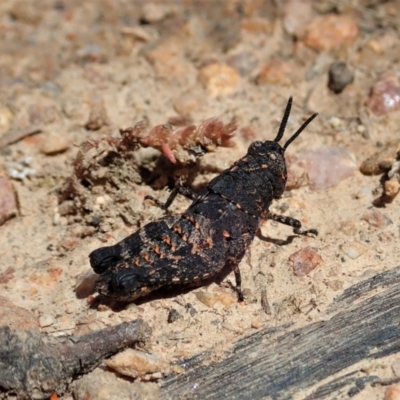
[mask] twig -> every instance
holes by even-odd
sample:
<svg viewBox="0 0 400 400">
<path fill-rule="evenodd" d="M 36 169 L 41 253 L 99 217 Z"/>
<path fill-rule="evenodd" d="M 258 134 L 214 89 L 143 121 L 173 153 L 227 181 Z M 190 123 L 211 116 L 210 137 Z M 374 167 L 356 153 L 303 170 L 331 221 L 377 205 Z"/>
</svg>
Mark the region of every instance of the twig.
<svg viewBox="0 0 400 400">
<path fill-rule="evenodd" d="M 16 130 L 12 130 L 0 138 L 0 149 L 17 142 L 23 139 L 28 136 L 41 132 L 41 128 L 37 126 L 33 126 L 35 127 L 29 127 L 24 129 Z"/>
<path fill-rule="evenodd" d="M 141 320 L 120 323 L 116 326 L 92 332 L 78 337 L 72 336 L 54 337 L 35 332 L 19 330 L 12 330 L 8 326 L 0 327 L 0 399 L 4 392 L 21 399 L 48 399 L 53 393 L 62 394 L 67 390 L 70 382 L 78 375 L 86 373 L 95 368 L 102 360 L 135 343 L 144 341 L 150 336 L 151 330 L 149 326 Z"/>
</svg>

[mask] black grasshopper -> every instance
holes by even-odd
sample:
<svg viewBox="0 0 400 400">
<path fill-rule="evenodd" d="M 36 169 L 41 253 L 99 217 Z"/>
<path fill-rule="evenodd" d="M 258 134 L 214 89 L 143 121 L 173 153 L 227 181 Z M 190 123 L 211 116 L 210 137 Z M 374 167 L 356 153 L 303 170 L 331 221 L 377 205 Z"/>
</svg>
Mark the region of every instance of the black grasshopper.
<svg viewBox="0 0 400 400">
<path fill-rule="evenodd" d="M 96 288 L 100 294 L 119 300 L 133 300 L 160 288 L 167 288 L 178 285 L 189 287 L 214 276 L 225 267 L 234 271 L 238 296 L 242 301 L 241 282 L 239 264 L 258 230 L 263 220 L 271 219 L 293 227 L 296 234 L 318 234 L 315 229 L 301 231 L 301 221 L 292 218 L 271 213 L 269 208 L 273 200 L 281 197 L 285 189 L 287 173 L 284 155 L 286 149 L 318 114 L 312 114 L 282 147 L 279 142 L 283 136 L 292 105 L 292 97 L 288 102 L 278 133 L 274 141 L 255 141 L 249 147 L 247 154 L 218 176 L 214 178 L 202 192 L 196 195 L 190 189 L 179 186 L 174 189 L 164 204 L 149 196 L 147 197 L 166 210 L 178 193 L 188 197 L 193 200 L 188 209 L 180 215 L 166 217 L 148 224 L 113 246 L 99 248 L 89 255 L 92 268 L 100 276 Z"/>
</svg>

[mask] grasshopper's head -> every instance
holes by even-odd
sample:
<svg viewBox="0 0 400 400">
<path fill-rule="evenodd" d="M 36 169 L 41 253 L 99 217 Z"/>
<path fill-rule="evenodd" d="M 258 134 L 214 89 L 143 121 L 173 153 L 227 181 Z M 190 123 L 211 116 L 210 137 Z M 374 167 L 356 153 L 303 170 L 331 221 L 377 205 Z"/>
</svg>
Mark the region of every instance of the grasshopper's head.
<svg viewBox="0 0 400 400">
<path fill-rule="evenodd" d="M 272 141 L 256 141 L 251 144 L 248 151 L 248 155 L 254 158 L 261 169 L 268 178 L 274 189 L 274 198 L 280 198 L 285 189 L 287 178 L 286 164 L 284 154 L 287 148 L 300 134 L 307 126 L 318 114 L 315 113 L 306 120 L 301 126 L 286 142 L 282 147 L 278 142 L 282 139 L 287 123 L 289 117 L 292 104 L 292 97 L 290 97 L 288 101 L 282 121 L 276 138 Z"/>
</svg>

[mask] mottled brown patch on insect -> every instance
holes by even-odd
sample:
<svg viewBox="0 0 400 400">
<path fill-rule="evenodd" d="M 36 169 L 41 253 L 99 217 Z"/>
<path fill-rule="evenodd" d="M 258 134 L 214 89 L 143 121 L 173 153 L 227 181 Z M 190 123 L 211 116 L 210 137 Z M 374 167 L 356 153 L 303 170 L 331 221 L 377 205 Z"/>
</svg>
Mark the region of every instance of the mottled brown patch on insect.
<svg viewBox="0 0 400 400">
<path fill-rule="evenodd" d="M 212 237 L 208 237 L 206 240 L 207 245 L 208 243 L 209 248 L 211 248 L 215 245 L 214 244 Z"/>
<path fill-rule="evenodd" d="M 189 214 L 185 214 L 185 218 L 191 222 L 195 227 L 197 229 L 201 228 L 199 223 L 193 215 Z"/>
<path fill-rule="evenodd" d="M 172 252 L 176 250 L 176 246 L 172 241 L 171 237 L 167 235 L 165 235 L 161 237 L 161 240 L 169 246 Z"/>
<path fill-rule="evenodd" d="M 142 265 L 140 261 L 140 258 L 139 257 L 135 257 L 133 260 L 134 265 L 137 267 L 141 267 Z"/>
<path fill-rule="evenodd" d="M 146 262 L 150 262 L 151 261 L 151 257 L 149 253 L 147 252 L 141 254 L 143 258 Z"/>
<path fill-rule="evenodd" d="M 180 235 L 181 235 L 183 231 L 181 225 L 179 224 L 175 224 L 172 228 L 172 230 Z"/>
<path fill-rule="evenodd" d="M 154 244 L 152 247 L 152 249 L 154 252 L 155 253 L 160 256 L 162 253 L 159 245 L 158 244 Z"/>
<path fill-rule="evenodd" d="M 169 246 L 171 246 L 172 245 L 172 241 L 170 236 L 168 235 L 163 235 L 161 238 L 161 240 Z"/>
<path fill-rule="evenodd" d="M 192 245 L 191 253 L 194 254 L 198 253 L 200 249 L 199 245 L 195 243 L 193 244 Z"/>
</svg>

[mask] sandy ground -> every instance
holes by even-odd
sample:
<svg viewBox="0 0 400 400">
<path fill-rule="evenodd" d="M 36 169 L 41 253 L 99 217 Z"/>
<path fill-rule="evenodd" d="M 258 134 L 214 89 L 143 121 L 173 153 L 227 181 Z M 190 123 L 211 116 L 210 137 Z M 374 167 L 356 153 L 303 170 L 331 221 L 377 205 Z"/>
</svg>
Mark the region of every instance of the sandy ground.
<svg viewBox="0 0 400 400">
<path fill-rule="evenodd" d="M 381 175 L 366 176 L 358 170 L 363 161 L 392 142 L 391 149 L 398 145 L 400 117 L 395 100 L 393 110 L 386 105 L 379 116 L 369 100 L 372 86 L 384 74 L 399 69 L 399 2 L 360 1 L 304 3 L 305 16 L 294 11 L 300 2 L 293 1 L 276 8 L 273 1 L 226 1 L 212 7 L 195 1 L 142 4 L 138 1 L 42 1 L 5 0 L 0 3 L 0 136 L 39 126 L 41 132 L 0 148 L 0 164 L 3 176 L 9 176 L 18 199 L 16 215 L 0 226 L 0 294 L 17 306 L 27 309 L 40 330 L 51 334 L 79 334 L 141 317 L 153 327 L 151 351 L 170 363 L 212 347 L 221 357 L 233 341 L 262 327 L 290 322 L 300 325 L 323 319 L 325 309 L 344 289 L 361 280 L 400 264 L 398 197 L 379 208 L 372 205 L 381 192 Z M 182 181 L 197 189 L 244 154 L 252 140 L 274 139 L 287 99 L 294 96 L 294 107 L 287 127 L 286 138 L 314 111 L 320 115 L 289 148 L 289 157 L 315 148 L 345 147 L 353 162 L 341 155 L 350 166 L 350 176 L 328 188 L 314 189 L 306 180 L 275 202 L 271 210 L 300 219 L 306 228 L 318 228 L 318 237 L 292 237 L 291 228 L 267 221 L 240 265 L 246 302 L 238 304 L 229 286 L 215 283 L 195 291 L 147 300 L 118 309 L 103 305 L 96 309 L 88 305 L 93 292 L 93 275 L 87 255 L 98 247 L 114 244 L 146 223 L 163 216 L 164 212 L 143 201 L 147 193 L 163 200 L 176 182 Z M 146 119 L 150 127 L 178 119 L 196 124 L 216 115 L 226 122 L 236 119 L 239 128 L 234 138 L 235 148 L 218 148 L 191 163 L 173 165 L 155 149 L 141 149 L 104 167 L 102 183 L 93 184 L 93 170 L 100 166 L 88 157 L 87 179 L 77 177 L 75 160 L 83 142 L 90 140 L 95 148 L 103 137 L 119 137 L 118 130 Z M 345 16 L 356 26 L 342 42 L 337 34 L 333 43 L 315 44 L 312 22 L 328 15 Z M 338 95 L 327 87 L 329 65 L 337 59 L 346 62 L 355 79 Z M 289 256 L 310 245 L 323 261 L 304 277 L 295 275 Z M 392 358 L 382 365 L 371 365 L 381 377 L 390 378 Z M 179 196 L 171 207 L 171 213 L 183 212 L 190 202 Z M 267 314 L 259 301 L 265 289 L 272 313 Z M 383 398 L 385 388 L 373 388 L 369 398 Z M 333 161 L 324 182 L 339 174 Z M 182 317 L 171 323 L 167 321 L 172 308 Z M 204 293 L 211 294 L 211 304 L 204 301 Z M 387 93 L 400 93 L 390 86 Z"/>
</svg>

